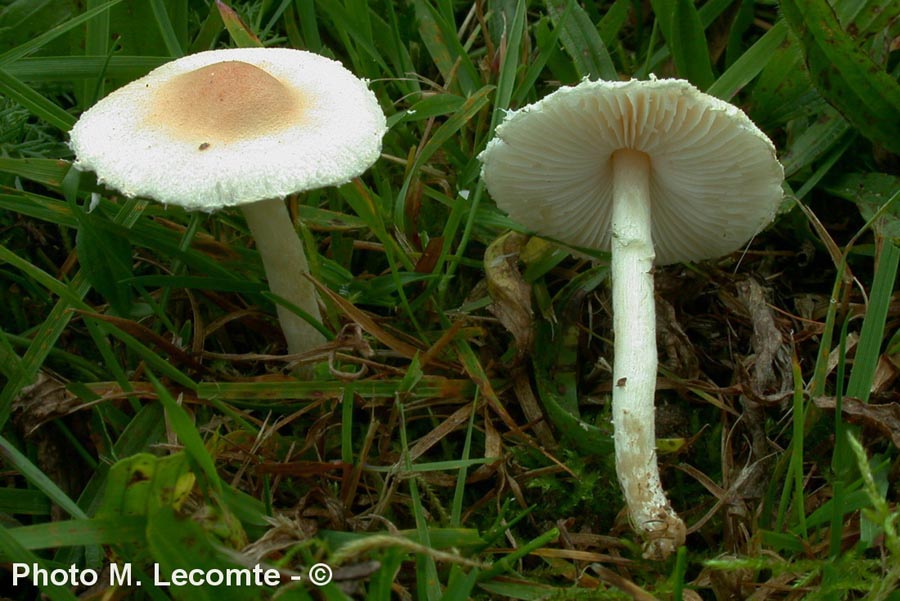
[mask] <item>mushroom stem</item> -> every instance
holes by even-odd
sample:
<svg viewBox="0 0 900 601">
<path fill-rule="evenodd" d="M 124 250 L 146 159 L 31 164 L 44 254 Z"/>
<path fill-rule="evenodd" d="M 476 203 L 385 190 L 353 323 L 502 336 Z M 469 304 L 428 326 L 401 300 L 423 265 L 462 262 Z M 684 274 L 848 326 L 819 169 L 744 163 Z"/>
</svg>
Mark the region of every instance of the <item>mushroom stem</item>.
<svg viewBox="0 0 900 601">
<path fill-rule="evenodd" d="M 657 358 L 653 266 L 655 255 L 651 233 L 650 178 L 650 159 L 644 152 L 626 149 L 616 151 L 612 156 L 613 176 L 612 238 L 611 254 L 614 342 L 613 393 L 612 397 L 616 469 L 632 525 L 645 539 L 645 557 L 664 559 L 685 541 L 685 526 L 669 504 L 660 482 L 655 446 L 655 415 L 654 400 L 657 369 Z"/>
<path fill-rule="evenodd" d="M 242 209 L 262 259 L 270 290 L 309 314 L 315 320 L 322 321 L 313 284 L 305 275 L 310 273 L 302 242 L 298 236 L 283 200 L 271 199 L 244 205 Z M 306 352 L 324 343 L 325 337 L 305 320 L 285 307 L 278 305 L 277 311 L 289 352 L 293 354 Z"/>
</svg>

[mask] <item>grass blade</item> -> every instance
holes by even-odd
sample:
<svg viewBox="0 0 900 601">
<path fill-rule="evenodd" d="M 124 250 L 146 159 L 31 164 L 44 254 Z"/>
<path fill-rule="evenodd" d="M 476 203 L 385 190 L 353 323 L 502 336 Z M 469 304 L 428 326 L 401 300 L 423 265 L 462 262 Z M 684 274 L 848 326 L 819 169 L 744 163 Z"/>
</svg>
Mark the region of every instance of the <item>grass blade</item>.
<svg viewBox="0 0 900 601">
<path fill-rule="evenodd" d="M 160 32 L 166 47 L 171 57 L 178 58 L 184 56 L 184 52 L 173 25 L 163 0 L 150 0 L 150 4 Z"/>
<path fill-rule="evenodd" d="M 23 158 L 19 159 L 0 157 L 0 171 L 28 179 L 50 187 L 59 187 L 70 167 L 70 162 L 52 159 Z"/>
<path fill-rule="evenodd" d="M 706 91 L 712 95 L 728 101 L 759 74 L 773 58 L 776 49 L 780 46 L 787 36 L 787 28 L 783 21 L 779 21 L 776 25 L 762 36 L 751 48 L 741 55 Z"/>
<path fill-rule="evenodd" d="M 546 0 L 547 9 L 556 27 L 560 29 L 560 37 L 567 52 L 572 59 L 580 76 L 592 79 L 602 79 L 614 81 L 618 79 L 618 75 L 607 48 L 598 31 L 583 8 L 573 0 Z"/>
<path fill-rule="evenodd" d="M 462 128 L 481 111 L 488 101 L 490 93 L 494 91 L 493 86 L 485 86 L 467 98 L 458 111 L 438 128 L 417 154 L 414 161 L 408 170 L 403 186 L 397 196 L 397 204 L 394 210 L 395 219 L 399 220 L 398 225 L 402 231 L 404 227 L 403 217 L 406 213 L 404 205 L 410 185 L 424 164 L 440 149 Z"/>
<path fill-rule="evenodd" d="M 131 80 L 139 78 L 167 61 L 167 57 L 143 56 L 44 56 L 23 58 L 4 67 L 5 71 L 18 79 L 33 82 L 69 82 L 81 79 L 95 79 L 104 74 L 111 79 Z"/>
<path fill-rule="evenodd" d="M 22 366 L 15 378 L 10 378 L 0 394 L 0 429 L 9 417 L 9 408 L 23 386 L 32 383 L 40 367 L 73 316 L 72 307 L 81 305 L 80 299 L 87 295 L 90 287 L 83 274 L 77 273 L 68 286 L 74 298 L 71 302 L 68 294 L 63 295 L 37 331 L 34 340 L 22 358 Z M 144 201 L 129 200 L 121 208 L 114 220 L 128 228 L 135 223 L 143 211 L 145 205 Z M 20 259 L 11 254 L 16 260 Z"/>
<path fill-rule="evenodd" d="M 895 153 L 900 153 L 900 85 L 857 46 L 853 38 L 842 29 L 832 8 L 825 0 L 784 0 L 781 4 L 783 15 L 804 48 L 809 73 L 819 92 L 851 123 L 867 138 L 886 147 Z"/>
<path fill-rule="evenodd" d="M 5 528 L 0 528 L 0 556 L 4 561 L 11 562 L 22 563 L 30 565 L 38 565 L 46 569 L 46 564 L 38 556 L 21 546 L 15 539 L 10 531 Z M 68 589 L 60 587 L 51 586 L 42 588 L 42 592 L 53 601 L 76 601 L 77 598 Z"/>
<path fill-rule="evenodd" d="M 110 22 L 109 10 L 101 13 L 96 17 L 87 22 L 84 47 L 84 54 L 105 57 L 109 56 Z M 83 106 L 91 106 L 97 98 L 103 95 L 103 77 L 98 73 L 97 79 L 83 82 L 81 88 L 81 102 Z M 100 4 L 99 0 L 88 0 L 87 9 L 95 8 Z"/>
<path fill-rule="evenodd" d="M 26 84 L 4 70 L 0 67 L 0 92 L 6 95 L 20 104 L 41 119 L 63 131 L 69 131 L 76 121 L 73 116 Z"/>
<path fill-rule="evenodd" d="M 472 94 L 480 87 L 480 78 L 477 70 L 459 40 L 453 23 L 448 22 L 434 7 L 422 0 L 414 0 L 420 35 L 425 46 L 442 74 L 445 87 L 458 90 L 465 96 Z"/>
<path fill-rule="evenodd" d="M 679 74 L 690 81 L 701 90 L 707 90 L 715 80 L 712 70 L 709 52 L 704 29 L 697 11 L 692 0 L 675 0 L 672 5 L 673 11 L 670 25 L 671 29 L 666 37 Z M 660 4 L 654 1 L 654 5 Z"/>
<path fill-rule="evenodd" d="M 221 0 L 216 0 L 215 4 L 230 35 L 237 47 L 244 48 L 262 47 L 263 44 L 252 30 L 243 22 L 238 14 Z"/>
<path fill-rule="evenodd" d="M 200 435 L 186 412 L 171 395 L 166 387 L 164 387 L 154 375 L 148 371 L 148 378 L 156 391 L 160 401 L 165 408 L 166 414 L 173 431 L 177 434 L 185 450 L 192 459 L 199 466 L 206 476 L 209 485 L 220 499 L 222 494 L 222 484 L 215 467 L 215 464 Z"/>
<path fill-rule="evenodd" d="M 900 259 L 900 246 L 885 239 L 878 256 L 872 288 L 848 385 L 846 395 L 868 401 L 878 365 L 885 328 Z"/>
<path fill-rule="evenodd" d="M 526 4 L 524 0 L 518 0 L 514 19 L 508 30 L 508 42 L 506 54 L 501 65 L 494 102 L 494 109 L 490 131 L 491 134 L 503 117 L 510 104 L 514 89 L 521 43 L 524 36 Z"/>
<path fill-rule="evenodd" d="M 86 11 L 80 15 L 66 22 L 51 29 L 45 33 L 0 55 L 0 68 L 4 66 L 28 55 L 39 49 L 51 41 L 109 9 L 123 0 L 109 0 L 109 1 L 95 8 Z"/>
<path fill-rule="evenodd" d="M 4 437 L 0 436 L 0 452 L 6 462 L 17 470 L 27 480 L 40 490 L 53 502 L 73 517 L 83 519 L 88 517 L 80 507 L 23 454 Z"/>
<path fill-rule="evenodd" d="M 70 546 L 99 545 L 108 545 L 127 542 L 134 542 L 142 539 L 146 528 L 146 522 L 143 516 L 116 516 L 100 518 L 85 518 L 39 524 L 10 529 L 9 534 L 23 547 L 30 550 L 46 549 Z"/>
</svg>

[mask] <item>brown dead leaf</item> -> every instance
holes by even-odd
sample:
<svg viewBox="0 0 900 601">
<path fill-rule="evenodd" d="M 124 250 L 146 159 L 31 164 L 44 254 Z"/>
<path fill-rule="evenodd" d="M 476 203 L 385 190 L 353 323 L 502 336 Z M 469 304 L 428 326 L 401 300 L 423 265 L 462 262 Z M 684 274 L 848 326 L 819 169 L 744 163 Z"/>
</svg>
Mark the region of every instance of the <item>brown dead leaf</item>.
<svg viewBox="0 0 900 601">
<path fill-rule="evenodd" d="M 734 601 L 746 599 L 751 595 L 755 585 L 753 569 L 717 569 L 709 567 L 705 567 L 691 584 L 696 587 L 712 589 L 716 599 Z M 724 555 L 717 558 L 723 560 L 738 559 L 736 555 Z"/>
<path fill-rule="evenodd" d="M 258 563 L 275 554 L 312 538 L 317 533 L 317 526 L 314 520 L 298 517 L 292 517 L 282 514 L 277 514 L 267 519 L 271 526 L 262 537 L 245 547 L 242 551 L 245 558 L 254 563 Z"/>
<path fill-rule="evenodd" d="M 884 357 L 895 367 L 900 371 L 900 330 L 897 330 L 888 343 Z"/>
<path fill-rule="evenodd" d="M 738 297 L 750 315 L 753 328 L 752 344 L 755 354 L 751 385 L 754 396 L 764 401 L 779 401 L 793 390 L 793 380 L 791 368 L 790 352 L 784 341 L 781 333 L 776 326 L 773 313 L 767 302 L 763 288 L 755 280 L 749 279 L 737 284 Z"/>
<path fill-rule="evenodd" d="M 802 202 L 797 202 L 795 206 L 798 206 L 807 218 L 827 250 L 835 267 L 841 272 L 844 284 L 849 284 L 855 280 L 855 278 L 849 266 L 847 265 L 840 247 L 831 236 L 828 230 L 813 211 Z"/>
<path fill-rule="evenodd" d="M 657 339 L 660 348 L 663 352 L 659 361 L 670 371 L 687 379 L 697 378 L 700 372 L 697 354 L 689 338 L 677 318 L 674 306 L 664 299 L 657 297 L 656 304 Z"/>
<path fill-rule="evenodd" d="M 623 591 L 637 601 L 656 601 L 657 598 L 630 580 L 622 576 L 610 569 L 594 562 L 590 567 L 597 575 L 603 581 Z"/>
<path fill-rule="evenodd" d="M 239 253 L 235 252 L 229 245 L 221 242 L 207 233 L 200 231 L 196 231 L 193 236 L 190 243 L 192 249 L 198 250 L 221 262 L 228 261 L 237 261 L 240 257 Z M 187 228 L 183 225 L 167 219 L 157 216 L 153 221 L 165 228 L 183 235 Z"/>
<path fill-rule="evenodd" d="M 609 563 L 624 565 L 632 563 L 619 557 L 607 554 L 589 551 L 572 549 L 546 548 L 540 548 L 530 552 L 530 555 L 542 557 L 551 557 L 586 562 Z"/>
<path fill-rule="evenodd" d="M 420 438 L 409 451 L 409 460 L 413 462 L 423 456 L 426 452 L 452 432 L 468 421 L 474 408 L 474 403 L 470 403 L 461 407 L 443 421 L 431 431 Z"/>
<path fill-rule="evenodd" d="M 886 353 L 879 358 L 872 387 L 872 392 L 877 394 L 889 391 L 894 382 L 900 374 L 900 369 L 895 362 L 896 358 L 893 359 Z"/>
<path fill-rule="evenodd" d="M 891 439 L 895 447 L 900 448 L 900 403 L 872 404 L 863 403 L 859 398 L 845 397 L 842 401 L 842 413 L 848 422 L 875 429 L 881 434 Z M 834 411 L 836 407 L 836 397 L 820 397 L 814 399 L 815 405 L 821 409 Z"/>
<path fill-rule="evenodd" d="M 518 257 L 527 239 L 524 235 L 513 232 L 509 232 L 495 240 L 487 249 L 484 256 L 485 274 L 489 293 L 493 301 L 489 309 L 513 336 L 516 343 L 516 355 L 519 360 L 531 350 L 533 339 L 533 313 L 531 303 L 531 286 L 526 283 L 518 269 Z"/>
<path fill-rule="evenodd" d="M 430 239 L 424 251 L 416 263 L 415 268 L 416 273 L 430 274 L 434 271 L 443 248 L 443 236 Z"/>
<path fill-rule="evenodd" d="M 52 375 L 41 371 L 32 385 L 23 387 L 11 406 L 17 422 L 22 428 L 26 435 L 30 435 L 43 424 L 55 418 L 67 415 L 84 403 L 66 388 L 66 384 Z"/>
<path fill-rule="evenodd" d="M 156 347 L 170 355 L 170 362 L 176 365 L 185 365 L 196 371 L 203 372 L 208 372 L 207 368 L 202 365 L 191 353 L 181 348 L 142 324 L 131 320 L 110 315 L 79 310 L 74 310 L 84 316 L 111 324 L 140 341 Z"/>
<path fill-rule="evenodd" d="M 358 308 L 349 301 L 314 279 L 310 278 L 320 294 L 332 302 L 350 319 L 361 326 L 365 331 L 385 345 L 402 356 L 410 359 L 426 350 L 406 341 L 382 328 L 370 315 Z M 441 368 L 450 368 L 447 364 L 437 360 L 433 360 L 434 365 Z"/>
<path fill-rule="evenodd" d="M 42 369 L 33 384 L 22 388 L 12 405 L 12 422 L 23 437 L 28 437 L 29 457 L 41 472 L 72 498 L 76 498 L 92 473 L 83 462 L 72 460 L 72 444 L 53 427 L 40 427 L 51 421 L 67 416 L 66 428 L 89 449 L 93 449 L 92 433 L 89 426 L 89 415 L 78 411 L 85 406 L 84 401 L 70 391 L 63 380 Z M 59 505 L 53 504 L 50 510 L 51 521 L 63 520 L 69 517 Z M 102 455 L 105 449 L 98 449 Z"/>
<path fill-rule="evenodd" d="M 502 438 L 493 423 L 489 412 L 484 411 L 485 445 L 484 455 L 485 459 L 497 459 L 491 463 L 482 465 L 473 471 L 468 482 L 474 482 L 481 481 L 493 477 L 498 468 L 499 462 L 503 455 Z"/>
<path fill-rule="evenodd" d="M 541 445 L 549 449 L 556 448 L 557 444 L 552 432 L 545 418 L 540 405 L 533 391 L 530 378 L 527 371 L 521 367 L 512 369 L 512 376 L 513 388 L 525 415 L 531 425 L 532 429 Z"/>
</svg>

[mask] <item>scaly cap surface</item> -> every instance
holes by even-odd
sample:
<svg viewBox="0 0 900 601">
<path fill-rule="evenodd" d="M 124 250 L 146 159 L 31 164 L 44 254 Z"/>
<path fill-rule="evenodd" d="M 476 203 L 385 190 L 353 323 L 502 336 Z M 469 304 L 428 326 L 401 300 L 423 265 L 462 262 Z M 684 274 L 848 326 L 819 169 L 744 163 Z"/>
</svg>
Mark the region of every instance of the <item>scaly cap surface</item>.
<svg viewBox="0 0 900 601">
<path fill-rule="evenodd" d="M 210 210 L 284 196 L 296 192 L 344 183 L 365 171 L 379 156 L 387 122 L 374 95 L 363 82 L 337 62 L 312 53 L 292 49 L 254 48 L 217 50 L 190 55 L 160 66 L 149 74 L 111 93 L 83 114 L 70 133 L 77 169 L 96 171 L 99 181 L 131 197 L 141 196 L 191 209 Z"/>
</svg>

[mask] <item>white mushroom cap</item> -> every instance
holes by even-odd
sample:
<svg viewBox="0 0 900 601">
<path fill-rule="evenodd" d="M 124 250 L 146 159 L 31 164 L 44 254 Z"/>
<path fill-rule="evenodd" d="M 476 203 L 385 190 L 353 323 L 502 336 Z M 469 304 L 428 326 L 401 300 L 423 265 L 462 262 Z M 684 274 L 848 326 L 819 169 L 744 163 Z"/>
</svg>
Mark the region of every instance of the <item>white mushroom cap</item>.
<svg viewBox="0 0 900 601">
<path fill-rule="evenodd" d="M 374 95 L 363 82 L 337 62 L 315 54 L 294 49 L 252 48 L 201 52 L 164 64 L 144 77 L 116 90 L 83 114 L 70 133 L 77 169 L 96 171 L 99 181 L 130 196 L 143 196 L 191 209 L 210 210 L 284 196 L 295 192 L 344 183 L 365 171 L 379 157 L 387 123 Z"/>
<path fill-rule="evenodd" d="M 735 251 L 773 219 L 782 197 L 783 168 L 777 160 L 773 144 L 739 108 L 701 92 L 684 80 L 659 79 L 627 82 L 585 81 L 574 87 L 563 87 L 538 102 L 508 114 L 482 155 L 484 179 L 493 198 L 517 223 L 573 246 L 610 250 L 612 199 L 612 154 L 619 149 L 633 149 L 649 156 L 652 235 L 657 264 L 708 259 Z"/>
</svg>

